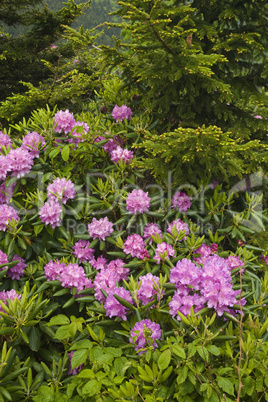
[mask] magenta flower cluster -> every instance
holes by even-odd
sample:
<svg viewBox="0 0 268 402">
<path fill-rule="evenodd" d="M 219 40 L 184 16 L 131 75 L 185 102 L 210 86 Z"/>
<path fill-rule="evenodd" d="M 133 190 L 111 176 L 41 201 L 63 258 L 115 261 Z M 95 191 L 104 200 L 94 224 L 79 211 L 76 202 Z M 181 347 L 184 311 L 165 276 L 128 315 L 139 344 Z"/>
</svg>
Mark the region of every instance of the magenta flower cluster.
<svg viewBox="0 0 268 402">
<path fill-rule="evenodd" d="M 127 209 L 129 213 L 137 214 L 138 212 L 142 213 L 147 212 L 149 211 L 150 203 L 150 198 L 147 191 L 146 194 L 143 190 L 139 189 L 139 190 L 135 189 L 130 193 L 128 195 L 126 201 L 126 209 Z"/>
<path fill-rule="evenodd" d="M 133 300 L 131 296 L 130 292 L 122 287 L 116 287 L 111 291 L 109 292 L 105 302 L 104 305 L 105 310 L 106 308 L 106 315 L 111 318 L 112 317 L 119 317 L 123 319 L 125 322 L 127 319 L 127 313 L 128 309 L 119 302 L 114 296 L 115 295 L 116 295 L 122 298 L 128 302 L 132 304 L 134 304 Z"/>
<path fill-rule="evenodd" d="M 115 106 L 112 112 L 112 116 L 116 121 L 117 122 L 121 122 L 125 119 L 129 120 L 131 117 L 133 113 L 132 114 L 131 108 L 130 108 L 125 105 L 120 106 L 116 105 Z"/>
<path fill-rule="evenodd" d="M 121 161 L 119 160 L 121 160 L 127 164 L 133 159 L 133 152 L 127 149 L 124 149 L 119 146 L 117 146 L 117 148 L 112 151 L 111 154 L 111 161 L 117 164 Z"/>
<path fill-rule="evenodd" d="M 134 234 L 133 235 L 129 235 L 124 244 L 124 246 L 123 250 L 126 254 L 130 254 L 132 257 L 136 257 L 140 259 L 148 258 L 149 256 L 148 252 L 145 247 L 146 246 L 144 241 L 140 235 Z"/>
<path fill-rule="evenodd" d="M 98 257 L 97 262 L 98 263 L 99 258 L 102 258 L 102 266 L 97 267 L 93 262 L 93 265 L 97 270 L 99 267 L 100 271 L 96 275 L 93 285 L 95 290 L 95 298 L 102 303 L 105 303 L 105 298 L 101 290 L 105 291 L 108 294 L 113 293 L 113 291 L 119 282 L 124 279 L 127 280 L 128 276 L 129 270 L 128 268 L 124 268 L 124 263 L 121 259 L 117 259 L 112 261 L 108 264 L 105 263 L 106 260 L 102 257 Z"/>
<path fill-rule="evenodd" d="M 169 232 L 171 235 L 174 225 L 177 231 L 177 233 L 178 235 L 180 231 L 185 231 L 185 235 L 182 240 L 186 240 L 186 238 L 189 233 L 189 228 L 187 224 L 183 222 L 179 219 L 176 219 L 168 225 L 167 232 Z"/>
<path fill-rule="evenodd" d="M 225 311 L 229 312 L 231 307 L 238 302 L 236 298 L 240 294 L 240 290 L 235 291 L 232 287 L 232 280 L 229 260 L 222 258 L 215 254 L 206 258 L 202 267 L 197 266 L 195 263 L 185 258 L 177 262 L 176 267 L 172 268 L 170 274 L 170 282 L 175 284 L 176 291 L 170 303 L 170 314 L 176 316 L 178 310 L 185 315 L 190 314 L 191 306 L 197 312 L 206 306 L 215 310 L 220 317 Z M 180 320 L 179 314 L 177 317 Z"/>
<path fill-rule="evenodd" d="M 11 141 L 10 137 L 6 134 L 4 134 L 1 130 L 0 133 L 0 153 L 1 155 L 2 151 L 1 145 L 7 148 L 10 144 L 11 146 Z"/>
<path fill-rule="evenodd" d="M 45 265 L 44 270 L 46 277 L 48 281 L 59 280 L 64 288 L 73 289 L 71 288 L 76 287 L 78 292 L 84 289 L 92 288 L 92 284 L 91 280 L 87 278 L 85 272 L 83 268 L 77 264 L 70 264 L 66 265 L 65 263 L 61 263 L 57 260 L 56 262 L 51 261 Z"/>
<path fill-rule="evenodd" d="M 95 218 L 93 218 L 92 223 L 88 225 L 88 229 L 89 235 L 95 239 L 103 240 L 104 241 L 106 237 L 110 236 L 113 231 L 114 231 L 112 222 L 109 222 L 107 217 L 98 220 Z"/>
<path fill-rule="evenodd" d="M 155 294 L 157 299 L 159 302 L 165 293 L 159 286 L 159 277 L 155 276 L 150 273 L 148 273 L 148 274 L 144 276 L 140 276 L 139 280 L 140 286 L 137 292 L 137 299 L 141 301 L 143 305 L 145 305 L 150 302 L 152 302 L 155 298 Z"/>
<path fill-rule="evenodd" d="M 156 340 L 161 340 L 161 329 L 159 324 L 151 321 L 150 319 L 144 319 L 136 323 L 132 329 L 131 333 L 130 342 L 136 344 L 135 350 L 140 352 L 137 354 L 142 354 L 146 352 L 146 348 L 150 346 L 156 349 L 157 345 Z"/>
<path fill-rule="evenodd" d="M 25 260 L 20 257 L 16 254 L 15 254 L 12 260 L 13 261 L 19 261 L 17 264 L 12 267 L 9 268 L 7 272 L 7 276 L 9 276 L 12 280 L 15 279 L 19 279 L 24 276 L 24 271 L 27 266 L 25 263 Z M 3 252 L 0 249 L 0 264 L 4 264 L 9 262 L 8 260 L 8 256 Z M 3 270 L 7 268 L 9 266 L 5 266 L 1 269 Z"/>
<path fill-rule="evenodd" d="M 81 240 L 81 238 L 73 247 L 74 252 L 73 253 L 75 257 L 79 259 L 79 263 L 83 262 L 87 262 L 92 263 L 94 260 L 94 249 L 89 247 L 90 242 L 85 240 Z"/>
<path fill-rule="evenodd" d="M 155 249 L 155 254 L 153 258 L 157 261 L 158 265 L 161 261 L 164 261 L 168 259 L 170 259 L 170 257 L 175 255 L 175 251 L 172 247 L 172 246 L 165 242 L 160 242 L 162 243 L 157 244 L 156 251 Z"/>
<path fill-rule="evenodd" d="M 21 300 L 21 295 L 13 289 L 9 291 L 4 290 L 0 292 L 0 299 L 6 306 L 7 302 L 7 299 L 14 301 L 16 297 L 16 299 Z M 4 312 L 4 311 L 0 306 L 0 312 Z"/>
<path fill-rule="evenodd" d="M 21 149 L 27 150 L 31 154 L 33 158 L 38 158 L 39 156 L 40 148 L 43 148 L 45 145 L 45 141 L 43 137 L 36 132 L 35 131 L 33 132 L 29 132 L 23 139 Z"/>
<path fill-rule="evenodd" d="M 180 191 L 179 191 L 175 193 L 171 200 L 172 208 L 178 208 L 180 212 L 184 211 L 186 212 L 191 206 L 192 205 L 190 196 Z"/>
<path fill-rule="evenodd" d="M 157 224 L 151 223 L 144 228 L 143 235 L 144 239 L 150 239 L 149 242 L 149 244 L 152 244 L 153 240 L 151 236 L 157 237 L 157 233 L 162 239 L 162 234 L 161 230 Z"/>
<path fill-rule="evenodd" d="M 70 180 L 66 180 L 66 178 L 56 178 L 52 183 L 47 186 L 47 196 L 50 201 L 60 201 L 64 204 L 66 204 L 67 200 L 70 199 L 74 199 L 76 194 L 75 187 L 74 189 L 74 185 Z"/>
<path fill-rule="evenodd" d="M 19 221 L 19 217 L 17 212 L 13 207 L 6 204 L 0 204 L 0 231 L 6 231 L 8 223 L 9 224 L 14 218 L 17 222 Z"/>
</svg>

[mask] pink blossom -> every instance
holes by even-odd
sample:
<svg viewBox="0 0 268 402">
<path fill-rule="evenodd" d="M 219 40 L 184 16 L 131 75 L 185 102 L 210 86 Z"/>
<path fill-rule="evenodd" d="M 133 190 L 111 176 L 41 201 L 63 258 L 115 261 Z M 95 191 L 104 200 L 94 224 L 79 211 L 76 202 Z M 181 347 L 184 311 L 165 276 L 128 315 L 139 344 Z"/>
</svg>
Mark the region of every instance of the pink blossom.
<svg viewBox="0 0 268 402">
<path fill-rule="evenodd" d="M 0 231 L 6 231 L 8 223 L 12 221 L 14 218 L 17 222 L 19 221 L 19 217 L 16 210 L 12 207 L 6 204 L 0 204 Z"/>
<path fill-rule="evenodd" d="M 114 225 L 110 222 L 109 222 L 107 217 L 98 220 L 95 218 L 93 218 L 92 223 L 88 225 L 88 229 L 89 235 L 95 239 L 97 238 L 104 241 L 106 237 L 111 235 L 110 234 L 115 230 L 111 227 Z"/>
<path fill-rule="evenodd" d="M 121 160 L 127 164 L 129 163 L 132 158 L 133 160 L 133 152 L 127 149 L 124 149 L 119 146 L 117 146 L 117 148 L 111 152 L 111 161 L 117 164 L 121 161 L 119 160 Z"/>
<path fill-rule="evenodd" d="M 174 195 L 171 202 L 172 202 L 172 208 L 178 208 L 180 212 L 185 211 L 186 211 L 190 208 L 192 204 L 190 200 L 192 199 L 186 194 L 180 191 L 179 191 L 174 194 Z"/>
<path fill-rule="evenodd" d="M 130 108 L 125 105 L 122 105 L 120 108 L 117 104 L 113 109 L 112 113 L 112 117 L 117 121 L 115 122 L 121 122 L 125 119 L 129 120 L 133 114 Z"/>
<path fill-rule="evenodd" d="M 36 132 L 35 131 L 33 132 L 29 132 L 23 139 L 22 145 L 21 148 L 22 149 L 29 151 L 29 152 L 33 158 L 38 158 L 39 156 L 40 148 L 41 148 L 45 145 L 45 141 L 43 137 Z"/>
<path fill-rule="evenodd" d="M 121 287 L 116 287 L 110 291 L 104 304 L 104 307 L 106 311 L 106 315 L 111 318 L 114 317 L 119 317 L 123 319 L 125 321 L 127 320 L 127 316 L 126 316 L 128 308 L 124 307 L 120 302 L 118 302 L 114 296 L 114 294 L 117 295 L 132 304 L 134 304 L 131 295 L 129 291 Z"/>
<path fill-rule="evenodd" d="M 4 290 L 0 292 L 0 299 L 5 305 L 7 304 L 6 300 L 8 299 L 12 301 L 14 301 L 16 297 L 16 299 L 21 300 L 21 295 L 18 293 L 13 289 L 9 291 Z M 0 306 L 0 311 L 4 312 L 4 311 Z"/>
<path fill-rule="evenodd" d="M 93 287 L 90 280 L 86 278 L 85 272 L 83 268 L 77 264 L 69 264 L 61 271 L 59 275 L 59 279 L 61 282 L 63 287 L 68 288 L 76 287 L 79 292 L 85 288 Z"/>
<path fill-rule="evenodd" d="M 12 171 L 11 170 L 11 163 L 10 159 L 6 156 L 0 154 L 0 180 L 5 180 L 7 176 L 8 172 Z"/>
<path fill-rule="evenodd" d="M 5 183 L 2 183 L 0 186 L 0 204 L 8 204 L 13 195 L 14 188 L 16 187 L 16 183 L 13 183 L 11 186 L 7 187 L 6 188 Z"/>
<path fill-rule="evenodd" d="M 92 260 L 91 262 L 91 265 L 97 270 L 105 269 L 107 265 L 107 260 L 102 256 L 98 257 L 96 260 Z"/>
<path fill-rule="evenodd" d="M 142 213 L 147 212 L 149 211 L 150 203 L 150 199 L 148 195 L 148 191 L 146 194 L 143 190 L 139 189 L 139 190 L 134 189 L 131 193 L 128 194 L 126 201 L 126 208 L 130 214 L 131 213 L 137 214 L 138 212 Z"/>
<path fill-rule="evenodd" d="M 74 199 L 75 197 L 76 192 L 74 186 L 74 185 L 71 180 L 66 180 L 66 178 L 56 178 L 52 183 L 48 185 L 47 190 L 47 196 L 50 201 L 54 201 L 61 200 L 63 204 L 66 204 L 67 200 L 70 199 Z"/>
<path fill-rule="evenodd" d="M 161 328 L 159 324 L 151 321 L 150 319 L 144 319 L 135 324 L 131 332 L 130 342 L 138 345 L 135 348 L 135 350 L 140 352 L 137 354 L 142 354 L 146 352 L 145 347 L 151 346 L 154 348 L 158 347 L 156 341 L 157 339 L 161 339 Z"/>
<path fill-rule="evenodd" d="M 13 261 L 19 260 L 19 262 L 14 266 L 8 269 L 7 276 L 11 277 L 12 281 L 14 279 L 20 280 L 19 279 L 24 276 L 24 271 L 27 266 L 25 263 L 25 260 L 20 257 L 16 254 L 15 254 L 12 260 Z"/>
<path fill-rule="evenodd" d="M 260 115 L 254 115 L 254 118 L 257 119 L 262 119 L 264 118 Z"/>
<path fill-rule="evenodd" d="M 53 229 L 61 225 L 61 214 L 62 210 L 60 204 L 56 201 L 51 200 L 51 201 L 46 202 L 40 209 L 39 215 L 42 222 L 46 225 L 50 224 L 51 225 Z"/>
<path fill-rule="evenodd" d="M 167 243 L 163 242 L 159 244 L 158 243 L 155 252 L 155 256 L 152 258 L 156 260 L 158 264 L 162 261 L 169 259 L 170 257 L 175 255 L 175 251 L 172 247 L 172 246 Z"/>
<path fill-rule="evenodd" d="M 200 276 L 201 276 L 199 268 L 192 262 L 188 259 L 184 258 L 183 259 L 177 262 L 176 267 L 171 268 L 170 273 L 170 282 L 175 284 L 177 286 L 181 284 L 190 286 L 194 288 L 195 289 L 199 289 L 200 285 Z"/>
<path fill-rule="evenodd" d="M 3 251 L 0 250 L 0 263 L 1 265 L 9 262 L 8 259 L 7 253 L 6 255 Z M 0 269 L 3 270 L 9 267 L 7 266 L 5 266 Z"/>
<path fill-rule="evenodd" d="M 10 169 L 12 173 L 11 176 L 17 176 L 17 178 L 20 178 L 24 176 L 29 173 L 33 165 L 33 156 L 26 150 L 21 148 L 17 148 L 15 149 L 11 149 L 7 156 L 6 156 L 10 164 Z"/>
<path fill-rule="evenodd" d="M 170 232 L 168 233 L 172 234 L 172 230 L 174 225 L 176 229 L 178 234 L 179 234 L 180 231 L 185 231 L 185 235 L 182 240 L 186 240 L 186 237 L 189 233 L 189 228 L 187 224 L 183 222 L 179 219 L 176 219 L 176 220 L 172 222 L 168 225 L 167 232 Z"/>
<path fill-rule="evenodd" d="M 128 268 L 124 268 L 124 261 L 120 259 L 117 259 L 113 260 L 108 264 L 106 269 L 110 272 L 114 271 L 118 277 L 118 282 L 123 279 L 127 280 L 128 278 L 129 269 Z"/>
<path fill-rule="evenodd" d="M 136 234 L 132 234 L 134 235 L 129 235 L 127 239 L 124 244 L 124 248 L 123 250 L 126 254 L 130 254 L 132 257 L 136 257 L 142 259 L 146 258 L 148 256 L 148 252 L 145 248 L 145 243 L 141 236 Z"/>
<path fill-rule="evenodd" d="M 93 258 L 94 250 L 95 249 L 89 247 L 90 242 L 85 240 L 81 240 L 81 238 L 73 247 L 74 251 L 73 253 L 75 257 L 79 259 L 79 262 L 85 262 L 89 261 L 90 263 L 93 261 L 94 257 Z"/>
<path fill-rule="evenodd" d="M 11 146 L 11 141 L 10 137 L 6 134 L 4 134 L 1 130 L 0 133 L 0 155 L 2 152 L 1 145 L 2 145 L 7 148 L 10 144 Z"/>
<path fill-rule="evenodd" d="M 194 259 L 197 263 L 202 264 L 204 263 L 207 257 L 213 255 L 217 249 L 217 244 L 213 243 L 211 246 L 205 245 L 207 244 L 202 244 L 198 249 L 194 250 L 194 254 L 200 254 L 200 257 L 195 257 Z"/>
<path fill-rule="evenodd" d="M 150 302 L 154 300 L 156 294 L 157 296 L 157 300 L 161 299 L 164 293 L 161 289 L 158 289 L 159 285 L 159 277 L 155 276 L 150 273 L 149 273 L 144 276 L 140 276 L 139 280 L 139 284 L 141 282 L 140 288 L 138 289 L 137 294 L 137 298 L 142 301 L 143 305 L 145 305 Z"/>
<path fill-rule="evenodd" d="M 149 237 L 149 244 L 152 244 L 153 240 L 151 237 L 152 236 L 156 237 L 157 234 L 159 234 L 160 238 L 162 238 L 162 234 L 160 229 L 158 225 L 156 224 L 150 223 L 144 228 L 143 235 L 144 239 L 148 239 Z"/>
<path fill-rule="evenodd" d="M 66 267 L 67 266 L 63 263 L 60 263 L 59 260 L 56 260 L 56 262 L 54 262 L 51 260 L 45 265 L 44 269 L 45 275 L 48 281 L 58 280 L 61 273 Z"/>
<path fill-rule="evenodd" d="M 110 139 L 106 142 L 107 143 L 103 145 L 103 149 L 111 155 L 114 150 L 119 146 L 115 141 L 114 139 Z M 106 137 L 98 137 L 96 140 L 98 143 L 97 139 L 100 138 L 102 140 L 106 139 L 104 138 Z"/>
<path fill-rule="evenodd" d="M 67 109 L 64 111 L 61 110 L 55 114 L 54 119 L 55 123 L 54 125 L 54 129 L 56 133 L 61 133 L 62 131 L 66 134 L 70 133 L 72 129 L 76 124 L 76 122 L 74 118 L 73 113 L 70 113 L 68 109 Z"/>
</svg>

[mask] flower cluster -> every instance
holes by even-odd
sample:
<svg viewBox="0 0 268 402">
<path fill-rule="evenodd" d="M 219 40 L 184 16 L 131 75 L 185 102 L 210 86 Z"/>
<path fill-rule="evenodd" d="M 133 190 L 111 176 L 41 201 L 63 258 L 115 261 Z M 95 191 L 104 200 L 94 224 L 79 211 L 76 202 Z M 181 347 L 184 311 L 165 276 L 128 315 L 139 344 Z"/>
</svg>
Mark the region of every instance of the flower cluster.
<svg viewBox="0 0 268 402">
<path fill-rule="evenodd" d="M 7 275 L 7 276 L 11 277 L 12 281 L 14 279 L 20 280 L 19 279 L 24 276 L 24 271 L 27 266 L 24 259 L 23 259 L 16 254 L 15 254 L 12 260 L 13 261 L 14 261 L 18 260 L 19 262 L 8 270 Z"/>
<path fill-rule="evenodd" d="M 217 244 L 213 243 L 211 246 L 205 245 L 207 244 L 202 244 L 199 248 L 194 251 L 194 254 L 200 254 L 200 257 L 194 257 L 194 259 L 197 263 L 202 264 L 206 261 L 207 257 L 208 257 L 214 254 L 217 250 Z"/>
<path fill-rule="evenodd" d="M 30 152 L 29 152 L 21 147 L 22 148 L 11 149 L 9 153 L 8 153 L 6 157 L 8 161 L 9 165 L 9 166 L 8 170 L 11 171 L 11 176 L 15 176 L 18 178 L 20 178 L 24 176 L 29 173 L 33 165 L 33 157 Z"/>
<path fill-rule="evenodd" d="M 176 219 L 176 220 L 172 222 L 168 225 L 167 232 L 170 232 L 168 233 L 172 234 L 173 228 L 174 227 L 176 228 L 177 234 L 178 235 L 180 231 L 185 231 L 185 235 L 182 240 L 186 240 L 186 237 L 189 233 L 189 228 L 187 224 L 183 222 L 179 219 Z"/>
<path fill-rule="evenodd" d="M 150 239 L 149 242 L 149 244 L 152 244 L 153 240 L 151 236 L 157 237 L 157 233 L 162 239 L 162 234 L 161 230 L 157 224 L 151 223 L 144 228 L 143 235 L 144 239 Z"/>
<path fill-rule="evenodd" d="M 59 280 L 64 288 L 73 289 L 71 288 L 76 287 L 78 291 L 92 287 L 91 280 L 86 277 L 85 272 L 83 268 L 77 264 L 67 264 L 61 263 L 57 260 L 56 262 L 51 261 L 45 265 L 44 270 L 46 277 L 48 281 L 55 280 Z"/>
<path fill-rule="evenodd" d="M 60 111 L 55 114 L 54 119 L 54 131 L 57 133 L 61 133 L 62 131 L 66 134 L 68 134 L 76 124 L 75 118 L 74 117 L 72 112 L 71 114 L 67 108 L 65 111 L 60 110 Z"/>
<path fill-rule="evenodd" d="M 118 164 L 120 161 L 121 160 L 127 164 L 129 163 L 132 158 L 133 160 L 133 152 L 127 149 L 124 149 L 119 146 L 117 146 L 117 148 L 112 151 L 111 154 L 111 159 L 114 163 Z"/>
<path fill-rule="evenodd" d="M 21 295 L 18 293 L 13 289 L 9 291 L 4 290 L 0 292 L 0 299 L 6 306 L 7 302 L 6 303 L 7 299 L 14 301 L 16 297 L 19 301 L 21 299 Z M 4 312 L 4 311 L 0 306 L 0 311 Z"/>
<path fill-rule="evenodd" d="M 172 207 L 173 208 L 178 208 L 180 212 L 185 211 L 185 212 L 190 208 L 192 204 L 191 202 L 191 198 L 186 194 L 182 192 L 179 191 L 175 193 L 171 201 Z"/>
<path fill-rule="evenodd" d="M 112 112 L 112 116 L 116 121 L 117 122 L 121 122 L 125 119 L 129 120 L 133 114 L 130 108 L 125 105 L 123 105 L 120 107 L 117 105 L 115 105 Z"/>
<path fill-rule="evenodd" d="M 6 187 L 5 183 L 2 183 L 0 186 L 0 204 L 8 204 L 13 195 L 14 188 L 16 187 L 16 183 L 13 183 L 11 186 L 7 187 Z"/>
<path fill-rule="evenodd" d="M 47 190 L 47 196 L 50 201 L 60 201 L 64 204 L 66 204 L 67 200 L 70 199 L 74 199 L 75 197 L 76 192 L 74 186 L 74 184 L 70 181 L 72 180 L 66 180 L 66 178 L 56 178 L 52 183 L 48 185 Z"/>
<path fill-rule="evenodd" d="M 170 303 L 170 314 L 175 316 L 179 310 L 184 315 L 189 314 L 192 306 L 196 312 L 206 306 L 215 310 L 220 317 L 225 312 L 230 311 L 230 307 L 237 303 L 236 297 L 240 294 L 240 290 L 236 291 L 232 289 L 232 279 L 230 271 L 230 262 L 226 259 L 222 258 L 216 255 L 209 255 L 203 262 L 203 267 L 199 267 L 191 261 L 185 258 L 177 262 L 176 267 L 171 268 L 170 277 L 170 282 L 175 284 L 176 291 Z M 177 318 L 180 319 L 179 315 Z"/>
<path fill-rule="evenodd" d="M 145 319 L 136 323 L 133 328 L 131 332 L 130 342 L 137 344 L 135 350 L 140 352 L 137 354 L 142 354 L 146 352 L 146 347 L 151 346 L 154 348 L 158 346 L 157 345 L 156 340 L 161 340 L 161 329 L 159 324 L 153 322 L 149 319 Z"/>
<path fill-rule="evenodd" d="M 23 139 L 22 145 L 21 148 L 22 149 L 29 151 L 29 152 L 33 158 L 38 158 L 39 156 L 40 148 L 41 148 L 45 145 L 45 141 L 43 137 L 36 132 L 35 131 L 33 132 L 29 132 Z"/>
<path fill-rule="evenodd" d="M 89 247 L 90 242 L 85 240 L 81 240 L 81 238 L 73 247 L 74 251 L 73 253 L 75 257 L 79 259 L 79 263 L 82 262 L 87 262 L 92 263 L 92 262 L 94 259 L 93 253 L 94 255 L 94 249 Z"/>
<path fill-rule="evenodd" d="M 62 210 L 60 204 L 56 201 L 51 200 L 51 201 L 46 202 L 40 209 L 39 214 L 41 221 L 47 225 L 51 225 L 53 229 L 61 225 L 61 214 Z"/>
<path fill-rule="evenodd" d="M 107 236 L 110 236 L 113 231 L 113 223 L 109 222 L 107 217 L 98 220 L 95 218 L 93 218 L 92 223 L 88 225 L 88 229 L 89 235 L 95 239 L 103 240 L 104 241 Z"/>
<path fill-rule="evenodd" d="M 4 134 L 1 130 L 0 132 L 0 155 L 2 152 L 1 145 L 2 145 L 7 148 L 11 143 L 11 141 L 10 137 L 6 134 Z"/>
<path fill-rule="evenodd" d="M 132 304 L 134 304 L 131 296 L 129 291 L 121 287 L 115 287 L 108 295 L 104 304 L 104 308 L 106 309 L 106 315 L 111 318 L 112 317 L 119 317 L 123 319 L 124 321 L 128 320 L 126 315 L 128 309 L 121 304 L 114 296 L 115 295 L 116 295 L 122 298 L 128 302 Z"/>
<path fill-rule="evenodd" d="M 130 214 L 131 213 L 137 214 L 138 212 L 142 213 L 147 212 L 149 211 L 150 203 L 150 198 L 148 195 L 148 191 L 146 194 L 143 190 L 139 189 L 139 190 L 134 189 L 131 193 L 128 194 L 126 201 L 126 208 Z"/>
<path fill-rule="evenodd" d="M 165 242 L 160 242 L 162 243 L 157 244 L 156 251 L 155 249 L 155 254 L 153 258 L 157 261 L 158 264 L 162 261 L 169 259 L 170 257 L 175 255 L 175 251 L 172 247 L 172 246 Z"/>
<path fill-rule="evenodd" d="M 6 204 L 0 204 L 0 231 L 6 231 L 8 223 L 12 221 L 14 218 L 17 222 L 19 221 L 19 217 L 17 211 L 12 207 Z"/>
<path fill-rule="evenodd" d="M 149 256 L 148 252 L 145 247 L 146 246 L 144 241 L 140 235 L 134 234 L 133 235 L 129 235 L 124 244 L 124 248 L 123 250 L 126 254 L 130 254 L 132 257 L 136 257 L 140 259 L 148 258 Z"/>
<path fill-rule="evenodd" d="M 113 291 L 119 282 L 123 279 L 127 279 L 129 271 L 127 268 L 124 268 L 124 263 L 121 259 L 117 259 L 113 261 L 106 265 L 104 261 L 105 260 L 102 256 L 102 263 L 104 264 L 100 269 L 96 276 L 93 284 L 95 291 L 95 298 L 102 303 L 105 302 L 105 298 L 101 290 L 102 290 L 109 294 Z M 95 264 L 94 266 L 96 270 L 97 269 Z"/>
<path fill-rule="evenodd" d="M 158 302 L 161 299 L 164 294 L 163 290 L 159 288 L 159 277 L 155 276 L 150 273 L 148 273 L 148 274 L 139 278 L 140 286 L 137 292 L 137 298 L 145 305 L 150 302 L 154 300 L 156 294 Z"/>
</svg>

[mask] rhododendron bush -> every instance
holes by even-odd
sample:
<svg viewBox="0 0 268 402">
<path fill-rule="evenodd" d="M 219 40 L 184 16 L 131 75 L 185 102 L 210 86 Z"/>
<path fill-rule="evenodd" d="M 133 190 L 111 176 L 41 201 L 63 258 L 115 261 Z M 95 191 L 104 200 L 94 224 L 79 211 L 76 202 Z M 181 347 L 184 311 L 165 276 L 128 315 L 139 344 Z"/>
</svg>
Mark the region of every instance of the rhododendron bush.
<svg viewBox="0 0 268 402">
<path fill-rule="evenodd" d="M 238 393 L 248 401 L 267 400 L 268 391 L 267 360 L 267 321 L 268 281 L 265 249 L 261 247 L 261 238 L 268 220 L 266 213 L 259 209 L 263 198 L 251 188 L 244 194 L 244 180 L 225 188 L 219 183 L 205 180 L 190 184 L 182 182 L 175 186 L 169 174 L 162 186 L 140 163 L 147 157 L 139 148 L 142 130 L 151 130 L 146 116 L 135 116 L 135 106 L 129 105 L 114 105 L 106 112 L 95 109 L 75 117 L 70 110 L 43 109 L 34 111 L 31 118 L 0 134 L 0 265 L 1 287 L 0 291 L 2 360 L 0 371 L 0 400 L 95 401 L 235 401 Z M 266 180 L 260 171 L 251 175 L 258 183 Z"/>
</svg>

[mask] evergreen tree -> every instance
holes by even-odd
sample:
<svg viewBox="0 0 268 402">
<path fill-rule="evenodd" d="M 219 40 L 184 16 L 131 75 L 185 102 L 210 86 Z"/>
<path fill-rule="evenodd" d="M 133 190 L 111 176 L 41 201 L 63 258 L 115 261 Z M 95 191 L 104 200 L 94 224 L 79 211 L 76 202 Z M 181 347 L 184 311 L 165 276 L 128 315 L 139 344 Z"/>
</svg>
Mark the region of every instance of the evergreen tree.
<svg viewBox="0 0 268 402">
<path fill-rule="evenodd" d="M 64 47 L 61 48 L 61 53 L 52 51 L 55 45 L 52 45 L 62 36 L 64 29 L 64 25 L 69 26 L 83 11 L 89 4 L 89 2 L 78 4 L 73 0 L 69 0 L 59 11 L 55 12 L 51 11 L 47 6 L 43 4 L 43 0 L 15 0 L 11 2 L 8 0 L 2 0 L 0 7 L 0 22 L 2 26 L 2 32 L 0 38 L 0 100 L 3 101 L 14 93 L 22 93 L 26 91 L 26 87 L 21 84 L 21 81 L 37 85 L 42 81 L 51 76 L 51 69 L 41 60 L 46 60 L 56 66 L 60 58 L 64 57 L 68 57 L 73 54 L 71 49 Z M 13 36 L 9 35 L 7 30 L 9 26 L 16 26 L 23 27 L 23 33 L 17 36 Z"/>
<path fill-rule="evenodd" d="M 136 87 L 144 108 L 155 112 L 164 124 L 165 129 L 168 121 L 169 128 L 175 127 L 180 123 L 186 127 L 195 127 L 204 124 L 213 124 L 245 138 L 254 132 L 257 138 L 263 138 L 267 121 L 267 96 L 264 91 L 267 80 L 267 3 L 262 0 L 246 0 L 242 2 L 238 0 L 196 0 L 192 1 L 172 0 L 167 1 L 159 0 L 144 1 L 140 0 L 133 0 L 130 2 L 119 2 L 120 8 L 116 13 L 126 20 L 120 25 L 124 36 L 123 40 L 117 40 L 113 48 L 103 48 L 103 58 L 105 65 L 112 69 L 119 66 L 125 83 Z M 255 119 L 254 115 L 261 115 L 263 119 Z"/>
</svg>

